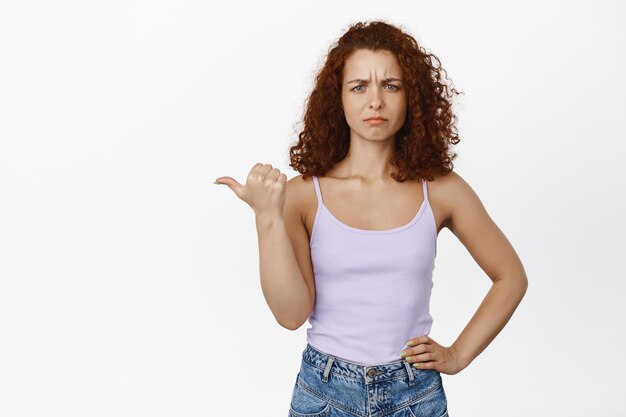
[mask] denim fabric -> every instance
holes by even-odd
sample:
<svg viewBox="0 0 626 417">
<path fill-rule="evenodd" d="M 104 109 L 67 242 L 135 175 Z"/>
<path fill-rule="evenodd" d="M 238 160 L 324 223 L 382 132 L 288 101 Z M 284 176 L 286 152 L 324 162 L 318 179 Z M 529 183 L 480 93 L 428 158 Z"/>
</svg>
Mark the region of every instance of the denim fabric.
<svg viewBox="0 0 626 417">
<path fill-rule="evenodd" d="M 446 396 L 439 370 L 417 369 L 402 359 L 390 363 L 378 365 L 364 365 L 338 358 L 320 351 L 308 344 L 302 354 L 301 368 L 296 378 L 290 405 L 289 417 L 415 417 L 448 417 Z"/>
</svg>

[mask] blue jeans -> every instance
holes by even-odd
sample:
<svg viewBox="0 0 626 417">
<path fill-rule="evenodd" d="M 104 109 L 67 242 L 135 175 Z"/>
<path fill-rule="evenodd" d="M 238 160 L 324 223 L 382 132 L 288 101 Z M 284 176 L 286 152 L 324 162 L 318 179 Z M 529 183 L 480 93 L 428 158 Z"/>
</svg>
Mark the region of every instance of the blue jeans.
<svg viewBox="0 0 626 417">
<path fill-rule="evenodd" d="M 447 400 L 440 372 L 433 369 L 417 369 L 402 359 L 386 364 L 367 366 L 344 360 L 322 352 L 308 344 L 302 354 L 301 367 L 294 386 L 288 417 L 448 417 Z"/>
</svg>

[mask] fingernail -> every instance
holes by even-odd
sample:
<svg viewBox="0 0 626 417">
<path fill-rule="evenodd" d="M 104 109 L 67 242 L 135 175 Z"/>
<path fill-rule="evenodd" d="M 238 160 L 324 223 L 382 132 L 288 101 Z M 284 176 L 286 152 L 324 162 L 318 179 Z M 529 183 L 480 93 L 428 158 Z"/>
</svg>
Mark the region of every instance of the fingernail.
<svg viewBox="0 0 626 417">
<path fill-rule="evenodd" d="M 406 345 L 411 346 L 415 345 L 414 344 L 414 342 L 412 341 L 408 341 L 406 344 Z"/>
<path fill-rule="evenodd" d="M 221 183 L 216 181 L 212 182 L 215 184 L 221 185 Z"/>
<path fill-rule="evenodd" d="M 415 362 L 417 363 L 415 363 L 412 365 L 416 368 L 419 368 L 419 363 Z"/>
</svg>

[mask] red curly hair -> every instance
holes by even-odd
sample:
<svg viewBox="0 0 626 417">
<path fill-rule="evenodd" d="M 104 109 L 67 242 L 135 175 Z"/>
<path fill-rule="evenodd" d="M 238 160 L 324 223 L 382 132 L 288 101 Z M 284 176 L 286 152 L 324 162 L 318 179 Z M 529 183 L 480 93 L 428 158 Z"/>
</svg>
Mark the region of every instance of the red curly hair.
<svg viewBox="0 0 626 417">
<path fill-rule="evenodd" d="M 322 176 L 331 169 L 333 165 L 344 158 L 349 150 L 350 130 L 345 118 L 341 101 L 342 76 L 345 62 L 356 49 L 367 49 L 373 51 L 385 50 L 394 53 L 402 70 L 408 105 L 406 120 L 396 135 L 395 152 L 390 162 L 396 168 L 391 177 L 398 181 L 422 179 L 432 181 L 435 176 L 446 175 L 454 168 L 452 161 L 457 155 L 452 151 L 450 145 L 460 142 L 455 125 L 456 117 L 452 111 L 451 93 L 463 94 L 441 82 L 441 70 L 441 63 L 435 55 L 427 53 L 414 38 L 397 27 L 380 20 L 369 22 L 358 22 L 350 26 L 346 33 L 332 45 L 325 64 L 315 78 L 315 86 L 308 98 L 303 121 L 304 129 L 298 134 L 299 142 L 289 148 L 290 166 L 307 178 L 313 175 Z"/>
</svg>

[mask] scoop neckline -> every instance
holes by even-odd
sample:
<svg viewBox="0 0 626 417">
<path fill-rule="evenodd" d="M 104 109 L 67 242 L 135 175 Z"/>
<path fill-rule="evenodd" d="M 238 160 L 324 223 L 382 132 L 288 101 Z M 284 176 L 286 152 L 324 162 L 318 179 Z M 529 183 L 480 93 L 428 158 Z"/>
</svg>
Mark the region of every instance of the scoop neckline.
<svg viewBox="0 0 626 417">
<path fill-rule="evenodd" d="M 421 204 L 417 212 L 414 216 L 409 222 L 405 224 L 391 229 L 373 230 L 356 228 L 348 225 L 339 220 L 326 206 L 322 201 L 318 201 L 318 203 L 324 211 L 328 214 L 330 219 L 338 225 L 346 230 L 358 233 L 367 234 L 387 234 L 399 232 L 408 228 L 412 226 L 417 223 L 424 211 L 429 201 L 425 197 Z"/>
</svg>

